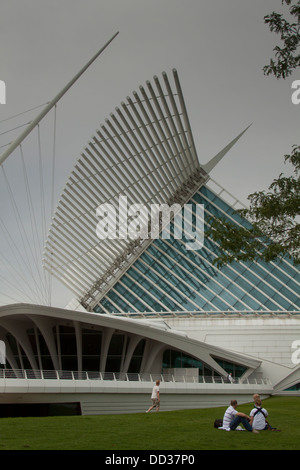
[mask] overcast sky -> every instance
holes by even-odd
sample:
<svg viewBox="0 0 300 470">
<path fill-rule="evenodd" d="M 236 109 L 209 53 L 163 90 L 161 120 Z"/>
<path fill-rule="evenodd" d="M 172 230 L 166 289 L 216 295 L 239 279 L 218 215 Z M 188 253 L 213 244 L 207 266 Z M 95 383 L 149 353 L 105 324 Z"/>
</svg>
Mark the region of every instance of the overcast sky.
<svg viewBox="0 0 300 470">
<path fill-rule="evenodd" d="M 287 170 L 282 156 L 290 152 L 293 144 L 299 144 L 300 105 L 294 105 L 291 100 L 293 80 L 300 79 L 300 71 L 284 81 L 263 75 L 262 69 L 273 55 L 272 51 L 279 39 L 264 23 L 264 16 L 273 11 L 286 11 L 279 0 L 39 0 L 1 0 L 0 5 L 0 79 L 6 82 L 6 104 L 0 106 L 0 133 L 19 123 L 4 120 L 13 115 L 51 100 L 87 61 L 119 30 L 119 35 L 61 101 L 57 109 L 56 162 L 56 200 L 77 158 L 95 130 L 123 99 L 141 84 L 164 71 L 169 72 L 175 67 L 178 72 L 182 87 L 200 162 L 205 163 L 217 153 L 249 124 L 254 123 L 243 137 L 212 172 L 212 177 L 244 203 L 251 192 L 266 188 L 279 173 Z M 8 202 L 1 193 L 1 218 L 8 218 Z M 69 299 L 63 294 L 58 294 L 53 304 L 64 305 Z M 0 146 L 12 141 L 12 134 L 3 134 L 0 138 Z M 0 285 L 0 303 L 10 303 L 1 294 L 8 286 Z M 8 172 L 15 158 L 14 153 L 4 165 Z M 30 114 L 31 119 L 37 114 L 37 110 Z M 15 130 L 17 136 L 23 129 Z"/>
</svg>

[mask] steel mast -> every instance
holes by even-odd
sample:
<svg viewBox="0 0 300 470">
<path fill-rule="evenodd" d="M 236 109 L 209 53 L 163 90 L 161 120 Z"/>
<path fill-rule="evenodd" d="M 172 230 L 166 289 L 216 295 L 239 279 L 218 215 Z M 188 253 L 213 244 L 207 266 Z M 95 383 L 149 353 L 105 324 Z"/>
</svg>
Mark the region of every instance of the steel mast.
<svg viewBox="0 0 300 470">
<path fill-rule="evenodd" d="M 10 155 L 22 142 L 27 136 L 43 118 L 57 103 L 62 97 L 72 86 L 80 77 L 87 69 L 98 57 L 107 47 L 119 33 L 118 31 L 89 61 L 73 78 L 48 104 L 40 114 L 34 119 L 17 139 L 13 142 L 11 144 L 6 151 L 4 151 L 0 158 L 0 164 L 1 166 L 4 162 Z"/>
</svg>

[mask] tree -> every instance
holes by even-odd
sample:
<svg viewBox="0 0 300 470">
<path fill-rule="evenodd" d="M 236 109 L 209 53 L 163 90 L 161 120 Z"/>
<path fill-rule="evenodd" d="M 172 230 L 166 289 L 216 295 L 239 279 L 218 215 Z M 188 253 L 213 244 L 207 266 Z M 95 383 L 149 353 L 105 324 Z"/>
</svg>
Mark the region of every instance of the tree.
<svg viewBox="0 0 300 470">
<path fill-rule="evenodd" d="M 240 215 L 249 222 L 247 228 L 232 222 L 227 218 L 209 219 L 210 228 L 208 233 L 220 246 L 220 255 L 213 261 L 220 267 L 235 260 L 244 261 L 252 261 L 260 259 L 268 262 L 284 256 L 292 258 L 295 264 L 300 264 L 300 180 L 299 176 L 300 168 L 300 146 L 294 146 L 291 155 L 285 155 L 285 161 L 293 165 L 293 175 L 288 177 L 281 174 L 272 182 L 267 191 L 258 191 L 247 197 L 250 202 L 250 208 L 239 211 Z M 282 4 L 291 5 L 289 9 L 290 15 L 297 20 L 291 23 L 275 12 L 265 17 L 265 23 L 269 25 L 270 30 L 281 35 L 284 47 L 275 46 L 276 63 L 272 58 L 269 65 L 263 68 L 265 75 L 273 74 L 279 79 L 291 75 L 294 69 L 300 66 L 300 54 L 296 55 L 300 44 L 300 0 L 293 5 L 291 0 L 282 0 Z"/>
<path fill-rule="evenodd" d="M 249 222 L 247 227 L 231 222 L 228 218 L 209 219 L 210 226 L 209 234 L 213 240 L 220 244 L 221 254 L 215 259 L 215 263 L 220 267 L 235 260 L 246 261 L 252 261 L 260 259 L 270 262 L 279 257 L 287 256 L 293 258 L 295 264 L 300 263 L 300 225 L 299 221 L 300 211 L 300 146 L 294 146 L 291 155 L 285 155 L 285 161 L 290 163 L 294 167 L 293 175 L 288 177 L 281 174 L 272 183 L 267 191 L 259 191 L 248 196 L 250 203 L 249 209 L 239 210 L 240 215 Z"/>
<path fill-rule="evenodd" d="M 296 22 L 290 22 L 282 16 L 284 15 L 275 12 L 264 17 L 265 23 L 268 24 L 271 31 L 281 35 L 279 36 L 283 42 L 283 47 L 276 46 L 274 49 L 275 53 L 275 62 L 272 58 L 269 65 L 263 68 L 265 75 L 270 75 L 272 74 L 279 79 L 281 78 L 285 79 L 287 76 L 291 75 L 294 69 L 300 66 L 300 53 L 297 54 L 297 49 L 299 52 L 300 42 L 300 1 L 296 2 L 296 4 L 292 4 L 292 0 L 282 0 L 282 4 L 290 5 L 289 12 L 291 16 Z"/>
</svg>

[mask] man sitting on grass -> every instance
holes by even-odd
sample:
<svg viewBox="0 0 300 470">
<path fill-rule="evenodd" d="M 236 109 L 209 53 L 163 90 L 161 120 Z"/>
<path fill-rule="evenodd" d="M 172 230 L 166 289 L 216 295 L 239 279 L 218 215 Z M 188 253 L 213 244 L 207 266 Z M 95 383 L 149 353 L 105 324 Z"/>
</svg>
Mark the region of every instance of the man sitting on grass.
<svg viewBox="0 0 300 470">
<path fill-rule="evenodd" d="M 253 428 L 249 423 L 250 419 L 251 418 L 247 415 L 243 413 L 236 410 L 237 406 L 237 401 L 235 400 L 231 400 L 231 404 L 230 405 L 225 412 L 223 420 L 223 425 L 221 429 L 226 429 L 224 430 L 231 431 L 236 430 L 236 429 L 239 424 L 243 424 L 243 425 L 247 431 L 255 433 L 259 432 Z"/>
</svg>

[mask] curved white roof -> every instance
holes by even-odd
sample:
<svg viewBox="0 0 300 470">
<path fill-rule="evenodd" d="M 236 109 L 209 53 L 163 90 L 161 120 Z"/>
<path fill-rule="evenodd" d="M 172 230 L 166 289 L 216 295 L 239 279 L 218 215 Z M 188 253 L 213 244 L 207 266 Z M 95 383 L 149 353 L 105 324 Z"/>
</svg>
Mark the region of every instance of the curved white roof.
<svg viewBox="0 0 300 470">
<path fill-rule="evenodd" d="M 39 329 L 45 340 L 53 360 L 53 364 L 57 364 L 57 353 L 53 331 L 53 327 L 57 322 L 64 321 L 72 325 L 79 325 L 101 327 L 109 336 L 111 331 L 123 332 L 138 340 L 145 339 L 153 341 L 162 348 L 173 348 L 184 352 L 204 362 L 220 374 L 226 376 L 226 372 L 216 361 L 214 357 L 242 364 L 251 371 L 260 366 L 261 360 L 240 353 L 229 351 L 223 348 L 190 338 L 184 333 L 168 328 L 166 325 L 148 321 L 141 321 L 109 315 L 101 315 L 89 312 L 82 312 L 44 306 L 27 304 L 14 304 L 0 307 L 0 338 L 5 338 L 7 332 L 11 333 L 22 347 L 30 362 L 33 369 L 38 369 L 31 345 L 28 339 L 27 330 L 35 326 Z M 8 359 L 13 361 L 12 354 L 8 345 Z M 147 354 L 151 356 L 154 351 L 149 350 Z M 129 348 L 128 355 L 134 353 Z"/>
</svg>

